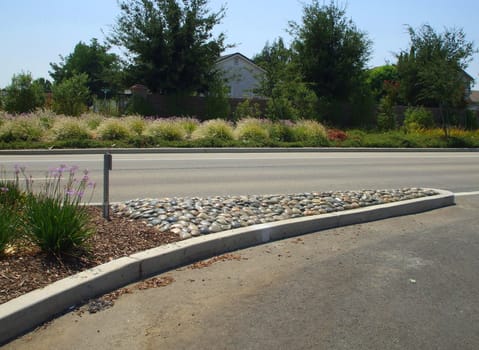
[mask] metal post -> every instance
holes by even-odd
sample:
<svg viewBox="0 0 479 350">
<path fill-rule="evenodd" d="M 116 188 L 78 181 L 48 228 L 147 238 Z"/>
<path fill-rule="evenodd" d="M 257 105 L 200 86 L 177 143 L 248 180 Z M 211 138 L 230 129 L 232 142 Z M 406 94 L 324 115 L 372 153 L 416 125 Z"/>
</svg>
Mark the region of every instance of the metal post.
<svg viewBox="0 0 479 350">
<path fill-rule="evenodd" d="M 110 220 L 109 211 L 110 204 L 109 201 L 109 171 L 112 170 L 112 155 L 108 152 L 104 154 L 104 160 L 103 193 L 103 217 L 108 220 Z"/>
</svg>

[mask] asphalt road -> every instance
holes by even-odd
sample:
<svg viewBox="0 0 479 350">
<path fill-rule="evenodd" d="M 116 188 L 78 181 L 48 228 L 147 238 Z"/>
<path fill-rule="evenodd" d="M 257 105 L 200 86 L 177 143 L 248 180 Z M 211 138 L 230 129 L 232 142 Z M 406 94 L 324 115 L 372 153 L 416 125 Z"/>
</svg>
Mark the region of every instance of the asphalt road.
<svg viewBox="0 0 479 350">
<path fill-rule="evenodd" d="M 479 280 L 476 275 L 479 268 L 479 195 L 457 198 L 458 205 L 420 214 L 329 230 L 238 251 L 227 260 L 199 269 L 186 267 L 164 274 L 174 279 L 173 283 L 165 287 L 131 292 L 120 297 L 112 308 L 93 314 L 72 312 L 54 321 L 49 325 L 7 345 L 4 349 L 233 349 L 436 349 L 479 349 Z"/>
<path fill-rule="evenodd" d="M 479 152 L 430 153 L 426 152 L 410 153 L 370 153 L 366 152 L 356 153 L 231 153 L 183 154 L 114 154 L 113 159 L 113 169 L 110 174 L 110 202 L 145 197 L 202 196 L 237 194 L 264 194 L 340 190 L 348 190 L 411 187 L 433 187 L 458 192 L 479 191 Z M 42 181 L 47 170 L 60 164 L 77 165 L 82 169 L 88 169 L 98 185 L 92 202 L 102 202 L 103 162 L 103 155 L 59 155 L 9 156 L 1 155 L 0 163 L 10 174 L 14 164 L 23 164 L 38 183 Z"/>
</svg>

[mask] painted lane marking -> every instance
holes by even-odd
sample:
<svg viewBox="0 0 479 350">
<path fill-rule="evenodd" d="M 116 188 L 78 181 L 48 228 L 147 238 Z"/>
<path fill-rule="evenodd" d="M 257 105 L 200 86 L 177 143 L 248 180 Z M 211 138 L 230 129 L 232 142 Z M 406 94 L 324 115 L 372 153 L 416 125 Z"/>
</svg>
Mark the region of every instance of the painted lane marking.
<svg viewBox="0 0 479 350">
<path fill-rule="evenodd" d="M 454 195 L 459 197 L 464 196 L 470 196 L 479 195 L 479 191 L 473 191 L 471 192 L 462 192 L 454 193 Z"/>
</svg>

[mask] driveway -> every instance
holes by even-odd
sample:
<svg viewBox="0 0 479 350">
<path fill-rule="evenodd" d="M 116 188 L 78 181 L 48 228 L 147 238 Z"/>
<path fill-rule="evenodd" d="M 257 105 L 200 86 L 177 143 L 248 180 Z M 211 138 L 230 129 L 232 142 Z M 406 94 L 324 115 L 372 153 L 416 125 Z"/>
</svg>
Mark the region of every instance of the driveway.
<svg viewBox="0 0 479 350">
<path fill-rule="evenodd" d="M 479 348 L 479 230 L 479 195 L 457 197 L 457 205 L 425 213 L 329 230 L 238 251 L 213 264 L 200 264 L 175 270 L 163 275 L 173 278 L 174 282 L 164 287 L 133 291 L 120 297 L 113 307 L 94 314 L 73 312 L 5 346 L 5 349 L 473 349 Z"/>
</svg>

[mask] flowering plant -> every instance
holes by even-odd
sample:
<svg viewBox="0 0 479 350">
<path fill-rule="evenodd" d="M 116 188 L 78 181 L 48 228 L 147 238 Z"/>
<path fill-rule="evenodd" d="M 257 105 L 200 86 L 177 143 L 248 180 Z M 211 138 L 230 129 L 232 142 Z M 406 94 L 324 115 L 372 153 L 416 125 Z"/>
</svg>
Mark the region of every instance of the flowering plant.
<svg viewBox="0 0 479 350">
<path fill-rule="evenodd" d="M 63 164 L 56 168 L 50 169 L 46 176 L 45 181 L 39 193 L 30 192 L 25 210 L 24 221 L 31 238 L 41 249 L 57 256 L 62 254 L 69 253 L 79 248 L 85 247 L 86 241 L 94 231 L 89 225 L 89 215 L 82 201 L 87 189 L 91 189 L 92 196 L 95 185 L 89 178 L 88 170 L 84 170 L 80 179 L 76 177 L 78 166 L 69 167 Z"/>
<path fill-rule="evenodd" d="M 88 169 L 78 174 L 79 167 L 75 166 L 69 167 L 63 164 L 58 167 L 50 169 L 46 175 L 44 183 L 39 186 L 34 186 L 33 176 L 26 174 L 26 166 L 14 165 L 14 180 L 0 180 L 0 253 L 4 250 L 7 245 L 12 243 L 21 236 L 35 243 L 43 250 L 56 256 L 72 252 L 80 248 L 84 248 L 87 240 L 94 231 L 89 225 L 90 219 L 85 203 L 85 193 L 91 191 L 90 196 L 87 201 L 91 200 L 96 184 L 90 179 Z"/>
</svg>

